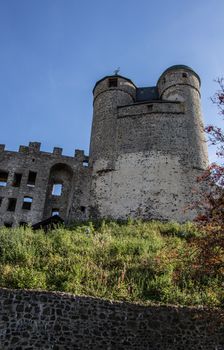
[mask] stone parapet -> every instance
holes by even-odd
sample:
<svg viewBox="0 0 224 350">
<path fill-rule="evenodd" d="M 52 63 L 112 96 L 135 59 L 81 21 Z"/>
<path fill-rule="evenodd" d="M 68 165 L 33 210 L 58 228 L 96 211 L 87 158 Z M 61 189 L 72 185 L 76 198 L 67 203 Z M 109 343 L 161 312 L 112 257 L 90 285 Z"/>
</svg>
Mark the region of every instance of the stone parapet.
<svg viewBox="0 0 224 350">
<path fill-rule="evenodd" d="M 38 291 L 0 289 L 0 339 L 1 349 L 7 350 L 16 349 L 46 349 L 119 350 L 187 350 L 224 350 L 224 341 L 223 324 L 221 320 L 222 310 L 191 307 L 161 306 L 143 306 L 129 303 L 109 301 L 90 297 L 82 297 L 64 293 L 54 293 Z"/>
</svg>

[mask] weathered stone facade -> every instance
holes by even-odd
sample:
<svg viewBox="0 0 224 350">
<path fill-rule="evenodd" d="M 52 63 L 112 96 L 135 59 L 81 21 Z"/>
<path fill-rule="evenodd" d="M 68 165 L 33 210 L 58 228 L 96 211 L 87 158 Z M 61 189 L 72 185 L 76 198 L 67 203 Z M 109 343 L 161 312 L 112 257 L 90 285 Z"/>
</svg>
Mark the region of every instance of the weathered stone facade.
<svg viewBox="0 0 224 350">
<path fill-rule="evenodd" d="M 221 321 L 221 310 L 216 309 L 212 310 L 207 309 L 169 306 L 143 306 L 126 303 L 113 302 L 89 297 L 79 297 L 63 293 L 54 293 L 44 292 L 0 289 L 0 349 L 9 350 L 34 350 L 38 349 L 70 350 L 150 350 L 224 350 L 224 325 Z"/>
<path fill-rule="evenodd" d="M 207 148 L 205 141 L 200 106 L 200 78 L 191 68 L 184 66 L 173 66 L 166 70 L 160 77 L 156 86 L 145 88 L 137 88 L 131 80 L 118 75 L 106 77 L 97 82 L 93 90 L 94 102 L 93 119 L 89 158 L 81 151 L 76 151 L 75 158 L 63 156 L 61 148 L 55 148 L 53 154 L 40 151 L 40 144 L 35 142 L 30 143 L 29 147 L 21 146 L 19 152 L 4 151 L 4 144 L 0 148 L 0 225 L 16 225 L 24 223 L 34 224 L 58 213 L 68 223 L 76 220 L 97 219 L 101 218 L 124 219 L 130 217 L 148 219 L 154 218 L 158 219 L 183 221 L 194 218 L 195 212 L 186 209 L 193 200 L 193 189 L 196 185 L 196 179 L 208 165 Z M 53 192 L 58 187 L 59 192 Z"/>
</svg>

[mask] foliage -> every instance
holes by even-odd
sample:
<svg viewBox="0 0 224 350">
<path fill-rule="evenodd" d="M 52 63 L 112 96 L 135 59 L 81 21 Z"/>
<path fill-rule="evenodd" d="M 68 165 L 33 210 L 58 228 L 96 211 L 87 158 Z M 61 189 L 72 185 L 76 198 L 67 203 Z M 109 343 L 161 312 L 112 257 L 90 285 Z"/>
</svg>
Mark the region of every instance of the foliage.
<svg viewBox="0 0 224 350">
<path fill-rule="evenodd" d="M 199 238 L 194 241 L 195 247 L 199 250 L 197 264 L 197 274 L 203 276 L 203 275 L 223 278 L 224 274 L 224 162 L 224 131 L 220 128 L 213 125 L 206 126 L 206 130 L 210 143 L 217 146 L 217 156 L 221 159 L 221 164 L 214 163 L 210 165 L 206 172 L 202 176 L 198 181 L 206 183 L 206 190 L 203 194 L 203 200 L 198 203 L 201 213 L 196 220 L 198 223 L 200 230 L 204 232 L 203 238 Z M 212 100 L 212 101 L 217 107 L 222 120 L 224 117 L 224 79 L 220 77 L 217 81 L 219 87 Z"/>
<path fill-rule="evenodd" d="M 33 232 L 31 228 L 0 229 L 0 283 L 1 287 L 53 290 L 69 292 L 81 295 L 88 295 L 110 299 L 146 303 L 152 302 L 188 305 L 203 305 L 220 306 L 224 299 L 221 280 L 218 276 L 211 276 L 207 275 L 202 278 L 197 278 L 197 263 L 198 253 L 191 240 L 202 236 L 196 226 L 190 223 L 182 225 L 175 223 L 148 222 L 134 221 L 129 220 L 125 225 L 114 222 L 88 223 L 68 228 L 59 227 L 47 233 L 40 231 Z"/>
<path fill-rule="evenodd" d="M 223 158 L 224 158 L 224 133 L 222 129 L 213 125 L 209 125 L 206 127 L 206 131 L 209 136 L 209 139 L 212 145 L 217 145 L 218 147 L 217 151 L 217 155 Z M 224 115 L 224 78 L 220 78 L 215 81 L 217 82 L 219 87 L 217 91 L 214 95 L 212 99 L 212 102 L 217 106 L 219 113 L 219 114 L 223 119 Z"/>
</svg>

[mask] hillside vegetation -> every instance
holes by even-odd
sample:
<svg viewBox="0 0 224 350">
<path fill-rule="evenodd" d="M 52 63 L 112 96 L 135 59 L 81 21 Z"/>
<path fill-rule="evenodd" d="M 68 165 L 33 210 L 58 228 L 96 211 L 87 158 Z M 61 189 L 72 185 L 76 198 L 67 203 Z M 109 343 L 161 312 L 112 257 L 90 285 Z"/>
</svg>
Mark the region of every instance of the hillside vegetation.
<svg viewBox="0 0 224 350">
<path fill-rule="evenodd" d="M 0 229 L 0 287 L 38 289 L 69 292 L 80 295 L 87 295 L 116 300 L 124 300 L 145 303 L 151 302 L 190 305 L 198 305 L 221 306 L 224 300 L 221 276 L 210 276 L 202 275 L 198 272 L 196 263 L 198 251 L 191 242 L 193 237 L 200 235 L 195 226 L 191 223 L 180 225 L 175 223 L 143 222 L 131 221 L 125 224 L 120 224 L 113 222 L 90 223 L 69 228 L 60 227 L 47 233 L 40 231 L 33 232 L 31 228 Z"/>
</svg>

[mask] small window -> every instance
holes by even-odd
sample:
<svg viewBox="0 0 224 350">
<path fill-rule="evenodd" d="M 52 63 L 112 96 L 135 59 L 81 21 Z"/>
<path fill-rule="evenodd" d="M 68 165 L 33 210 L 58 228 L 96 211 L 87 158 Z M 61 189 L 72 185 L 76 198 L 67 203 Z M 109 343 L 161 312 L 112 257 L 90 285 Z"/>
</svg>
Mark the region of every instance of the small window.
<svg viewBox="0 0 224 350">
<path fill-rule="evenodd" d="M 52 212 L 51 216 L 57 216 L 55 215 L 59 216 L 59 209 L 55 208 L 51 210 L 53 211 Z"/>
<path fill-rule="evenodd" d="M 82 213 L 85 213 L 86 211 L 86 207 L 85 206 L 81 206 L 80 209 Z"/>
<path fill-rule="evenodd" d="M 185 78 L 189 77 L 188 76 L 187 73 L 182 73 L 182 77 Z"/>
<path fill-rule="evenodd" d="M 5 222 L 4 225 L 5 227 L 10 228 L 12 227 L 12 223 Z"/>
<path fill-rule="evenodd" d="M 148 111 L 152 111 L 153 109 L 153 105 L 151 104 L 146 107 L 148 107 Z"/>
<path fill-rule="evenodd" d="M 32 201 L 33 201 L 32 197 L 25 196 L 23 200 L 23 204 L 22 209 L 30 210 L 31 209 Z"/>
<path fill-rule="evenodd" d="M 0 174 L 0 185 L 1 187 L 5 187 L 7 185 L 8 173 L 8 172 L 1 171 Z"/>
<path fill-rule="evenodd" d="M 118 79 L 116 78 L 110 78 L 108 82 L 108 86 L 111 87 L 117 87 L 118 81 Z"/>
<path fill-rule="evenodd" d="M 9 211 L 14 212 L 16 207 L 16 202 L 18 201 L 14 198 L 9 198 L 8 202 L 8 206 L 7 211 Z"/>
<path fill-rule="evenodd" d="M 21 183 L 22 175 L 23 174 L 17 173 L 16 174 L 15 172 L 13 181 L 12 186 L 15 187 L 19 187 Z"/>
<path fill-rule="evenodd" d="M 0 197 L 0 207 L 1 207 L 3 199 L 3 197 Z"/>
<path fill-rule="evenodd" d="M 27 184 L 27 186 L 34 187 L 35 185 L 36 177 L 37 173 L 32 171 L 29 171 L 28 179 Z"/>
<path fill-rule="evenodd" d="M 53 183 L 52 194 L 52 195 L 57 196 L 61 196 L 62 192 L 62 184 L 60 183 L 55 183 L 54 185 Z"/>
</svg>

